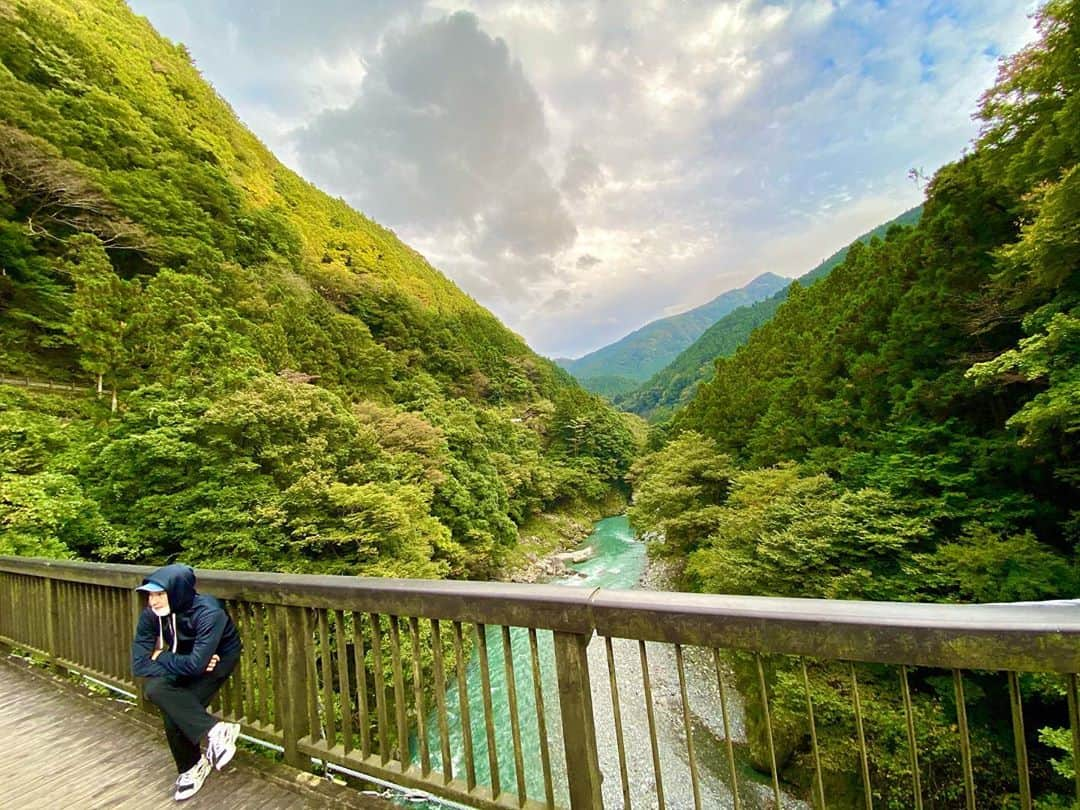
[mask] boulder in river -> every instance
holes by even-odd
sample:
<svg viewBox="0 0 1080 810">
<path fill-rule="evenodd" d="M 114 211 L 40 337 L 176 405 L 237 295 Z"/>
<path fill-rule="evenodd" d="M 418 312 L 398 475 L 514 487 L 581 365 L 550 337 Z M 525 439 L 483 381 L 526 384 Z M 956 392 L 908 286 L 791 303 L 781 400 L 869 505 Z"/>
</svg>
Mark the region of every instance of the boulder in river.
<svg viewBox="0 0 1080 810">
<path fill-rule="evenodd" d="M 554 555 L 554 559 L 564 563 L 574 564 L 584 562 L 592 558 L 595 554 L 595 549 L 590 546 L 579 550 L 566 552 Z"/>
</svg>

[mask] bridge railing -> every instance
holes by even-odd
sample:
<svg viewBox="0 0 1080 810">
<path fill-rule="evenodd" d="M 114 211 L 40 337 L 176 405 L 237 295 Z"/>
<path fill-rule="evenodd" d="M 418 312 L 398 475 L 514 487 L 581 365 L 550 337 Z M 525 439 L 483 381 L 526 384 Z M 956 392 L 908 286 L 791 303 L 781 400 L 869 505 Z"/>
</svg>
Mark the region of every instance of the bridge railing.
<svg viewBox="0 0 1080 810">
<path fill-rule="evenodd" d="M 955 807 L 987 803 L 979 746 L 973 746 L 964 687 L 984 695 L 996 678 L 1009 709 L 1013 792 L 1020 807 L 1033 808 L 1032 778 L 1052 773 L 1051 753 L 1025 723 L 1023 675 L 1036 673 L 1065 699 L 1039 702 L 1039 720 L 1066 729 L 1074 762 L 1080 762 L 1077 674 L 1080 670 L 1080 608 L 1067 605 L 929 605 L 573 589 L 554 586 L 358 578 L 199 570 L 198 590 L 223 598 L 246 644 L 241 662 L 220 696 L 218 710 L 252 736 L 280 746 L 288 762 L 303 768 L 313 757 L 379 779 L 480 808 L 784 806 L 793 795 L 817 807 L 836 806 L 829 758 L 836 756 L 835 739 L 848 731 L 854 776 L 843 790 L 861 806 L 923 806 L 924 794 L 953 795 Z M 28 650 L 64 667 L 138 694 L 129 666 L 130 641 L 143 600 L 132 589 L 151 568 L 0 557 L 0 642 Z M 869 682 L 894 684 L 898 734 L 906 746 L 907 799 L 901 798 L 874 753 L 886 741 L 864 722 Z M 955 747 L 956 768 L 944 774 L 920 758 L 921 697 L 912 693 L 951 680 L 950 739 L 933 744 Z M 799 747 L 808 778 L 785 784 L 783 765 Z M 798 722 L 791 721 L 791 682 L 803 689 Z M 745 761 L 754 748 L 753 764 L 766 773 L 757 781 Z M 827 702 L 807 673 L 831 687 Z M 1080 798 L 1080 774 L 1065 789 Z M 774 715 L 780 707 L 787 713 L 781 730 Z M 1057 704 L 1063 716 L 1045 716 Z"/>
</svg>

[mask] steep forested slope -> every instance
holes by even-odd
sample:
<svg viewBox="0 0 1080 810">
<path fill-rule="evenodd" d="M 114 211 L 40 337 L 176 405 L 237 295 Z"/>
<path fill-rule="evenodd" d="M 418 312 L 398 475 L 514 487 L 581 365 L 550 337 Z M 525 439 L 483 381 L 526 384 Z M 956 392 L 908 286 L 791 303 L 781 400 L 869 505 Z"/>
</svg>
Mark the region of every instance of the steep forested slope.
<svg viewBox="0 0 1080 810">
<path fill-rule="evenodd" d="M 788 279 L 765 272 L 741 288 L 729 291 L 694 309 L 649 323 L 616 342 L 576 359 L 561 359 L 556 361 L 590 390 L 610 396 L 628 391 L 666 365 L 714 323 L 736 308 L 767 298 L 786 285 Z"/>
<path fill-rule="evenodd" d="M 787 296 L 788 286 L 765 300 L 737 308 L 716 322 L 668 365 L 637 389 L 616 397 L 615 402 L 618 407 L 656 422 L 670 417 L 674 410 L 690 400 L 699 384 L 712 378 L 717 358 L 730 356 L 748 339 L 753 330 L 770 320 Z M 916 206 L 890 221 L 861 236 L 851 244 L 866 243 L 876 237 L 884 237 L 890 227 L 915 224 L 921 215 L 922 206 Z M 805 287 L 827 276 L 829 272 L 843 261 L 850 249 L 850 244 L 838 251 L 798 279 L 798 283 Z"/>
<path fill-rule="evenodd" d="M 998 82 L 981 100 L 982 133 L 974 152 L 939 171 L 930 183 L 921 222 L 853 248 L 826 279 L 808 288 L 794 286 L 772 321 L 756 330 L 734 356 L 717 361 L 716 374 L 673 419 L 670 442 L 635 465 L 634 524 L 664 537 L 652 550 L 684 560 L 687 586 L 705 591 L 846 598 L 990 602 L 1075 597 L 1080 584 L 1080 228 L 1080 3 L 1052 1 L 1038 14 L 1040 41 L 1002 63 Z M 1008 693 L 997 674 L 967 674 L 979 803 L 1009 806 L 1016 803 Z M 927 801 L 949 807 L 963 800 L 944 786 L 962 783 L 953 738 L 958 716 L 948 680 L 920 670 L 912 680 L 918 747 Z M 1058 680 L 1030 678 L 1022 684 L 1028 745 L 1046 762 L 1029 774 L 1040 807 L 1072 806 L 1072 771 L 1067 730 L 1041 727 L 1066 717 L 1065 695 Z M 910 806 L 910 780 L 894 706 L 895 672 L 868 671 L 862 693 L 876 806 Z M 806 697 L 800 672 L 780 661 L 773 672 L 773 724 L 781 729 L 789 778 L 808 786 L 811 772 L 802 721 Z M 830 780 L 850 788 L 837 806 L 862 806 L 861 788 L 845 775 L 858 771 L 848 731 L 824 724 L 822 760 Z M 814 706 L 842 706 L 851 696 L 839 670 L 815 663 L 809 667 Z M 764 751 L 760 711 L 750 711 L 751 737 L 759 764 Z M 737 665 L 738 676 L 751 685 L 757 673 Z"/>
<path fill-rule="evenodd" d="M 310 185 L 276 161 L 201 78 L 183 46 L 170 44 L 118 0 L 0 0 L 0 374 L 94 382 L 118 397 L 118 411 L 92 398 L 57 398 L 0 388 L 0 552 L 66 554 L 137 561 L 183 557 L 194 564 L 416 575 L 486 575 L 516 538 L 515 522 L 577 494 L 597 496 L 623 477 L 634 442 L 622 419 L 542 358 L 387 230 Z"/>
</svg>

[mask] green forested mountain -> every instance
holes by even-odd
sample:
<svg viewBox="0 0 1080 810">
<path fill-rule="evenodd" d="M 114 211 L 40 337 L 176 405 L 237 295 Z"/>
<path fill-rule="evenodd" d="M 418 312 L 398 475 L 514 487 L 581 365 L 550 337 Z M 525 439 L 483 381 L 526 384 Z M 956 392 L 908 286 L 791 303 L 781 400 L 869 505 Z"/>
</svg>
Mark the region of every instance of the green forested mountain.
<svg viewBox="0 0 1080 810">
<path fill-rule="evenodd" d="M 699 384 L 712 378 L 717 358 L 730 356 L 748 339 L 752 331 L 770 320 L 788 295 L 788 285 L 767 299 L 737 308 L 717 321 L 669 364 L 637 389 L 615 397 L 616 406 L 654 421 L 661 421 L 670 417 L 674 410 L 690 400 Z M 876 237 L 884 237 L 890 227 L 915 224 L 921 215 L 922 206 L 916 206 L 890 221 L 861 236 L 854 243 L 866 243 Z M 831 270 L 842 262 L 850 249 L 850 245 L 836 252 L 797 280 L 800 285 L 807 286 L 825 277 Z"/>
<path fill-rule="evenodd" d="M 705 304 L 683 313 L 651 322 L 616 342 L 576 359 L 557 359 L 557 363 L 568 371 L 588 389 L 609 397 L 630 391 L 666 365 L 713 324 L 735 308 L 767 298 L 786 285 L 789 280 L 771 273 L 764 273 L 741 288 L 724 293 Z"/>
<path fill-rule="evenodd" d="M 516 541 L 515 523 L 578 496 L 598 497 L 623 479 L 634 444 L 624 419 L 527 346 L 389 231 L 313 187 L 275 160 L 202 79 L 184 48 L 162 38 L 118 0 L 0 0 L 0 374 L 99 383 L 106 397 L 54 397 L 0 387 L 0 553 L 75 555 L 109 560 L 156 561 L 177 557 L 202 566 L 425 576 L 486 576 Z"/>
<path fill-rule="evenodd" d="M 794 286 L 770 322 L 758 329 L 674 417 L 668 444 L 635 464 L 633 522 L 663 538 L 652 550 L 684 560 L 686 586 L 705 591 L 842 598 L 991 602 L 1076 597 L 1080 581 L 1080 163 L 1080 2 L 1053 0 L 1038 15 L 1039 42 L 1003 62 L 998 81 L 981 100 L 982 133 L 972 154 L 940 170 L 929 185 L 920 223 L 853 247 L 840 265 L 813 287 Z M 1013 746 L 1007 693 L 999 676 L 970 673 L 969 690 L 979 804 L 1016 807 L 1015 782 L 1008 778 Z M 957 716 L 948 679 L 920 670 L 912 680 L 919 755 L 929 802 L 942 807 L 963 802 L 936 786 L 961 783 L 953 737 Z M 895 673 L 868 675 L 862 694 L 877 806 L 908 807 L 911 784 L 895 708 Z M 773 723 L 780 728 L 788 778 L 807 785 L 812 770 L 800 713 L 806 710 L 801 673 L 778 661 L 771 675 L 776 688 Z M 1064 691 L 1054 678 L 1023 681 L 1027 744 L 1056 752 L 1069 732 L 1045 728 L 1046 717 L 1066 717 Z M 1072 807 L 1072 759 L 1057 752 L 1057 764 L 1030 774 L 1040 807 Z M 847 777 L 859 769 L 849 736 L 828 731 L 821 740 L 827 779 L 852 785 L 850 805 L 863 806 L 858 788 Z M 814 706 L 840 706 L 850 699 L 843 677 L 824 665 L 810 664 Z M 760 758 L 761 727 L 751 727 L 750 736 Z M 757 675 L 744 667 L 736 670 L 749 685 Z"/>
<path fill-rule="evenodd" d="M 921 217 L 923 208 L 921 204 L 911 208 L 892 219 L 863 234 L 851 243 L 832 254 L 812 269 L 797 279 L 802 286 L 806 287 L 827 276 L 831 270 L 843 262 L 852 246 L 858 243 L 867 243 L 876 238 L 884 238 L 893 226 L 907 226 L 917 224 Z"/>
</svg>

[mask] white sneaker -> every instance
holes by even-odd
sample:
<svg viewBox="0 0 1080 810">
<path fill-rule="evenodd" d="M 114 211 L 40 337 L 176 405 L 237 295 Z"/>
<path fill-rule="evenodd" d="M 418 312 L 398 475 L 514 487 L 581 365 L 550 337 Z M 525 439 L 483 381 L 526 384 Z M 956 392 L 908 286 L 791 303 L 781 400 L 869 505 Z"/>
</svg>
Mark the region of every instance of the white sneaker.
<svg viewBox="0 0 1080 810">
<path fill-rule="evenodd" d="M 188 799 L 199 791 L 211 771 L 211 762 L 203 755 L 195 766 L 180 774 L 176 780 L 174 798 L 177 802 Z"/>
<path fill-rule="evenodd" d="M 235 723 L 229 723 L 221 721 L 214 725 L 208 734 L 208 744 L 206 754 L 215 769 L 222 770 L 231 760 L 234 756 L 236 751 L 236 743 L 240 730 L 240 725 Z"/>
</svg>

